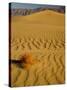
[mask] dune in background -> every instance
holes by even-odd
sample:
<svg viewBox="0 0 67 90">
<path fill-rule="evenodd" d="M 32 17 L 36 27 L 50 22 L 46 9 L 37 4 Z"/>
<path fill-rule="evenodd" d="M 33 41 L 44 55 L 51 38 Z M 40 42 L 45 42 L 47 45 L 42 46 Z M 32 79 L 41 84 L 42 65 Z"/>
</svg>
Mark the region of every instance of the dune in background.
<svg viewBox="0 0 67 90">
<path fill-rule="evenodd" d="M 59 13 L 51 10 L 44 10 L 46 11 L 42 11 L 28 15 L 24 16 L 12 16 L 11 19 L 11 62 L 12 60 L 11 67 L 11 86 L 29 86 L 44 85 L 59 84 L 63 84 L 65 82 L 64 69 L 65 65 L 64 64 L 64 42 L 65 44 L 64 37 L 64 18 L 65 17 L 63 13 Z M 29 58 L 29 57 L 25 60 L 23 65 L 26 65 L 22 67 L 21 63 L 20 64 L 20 59 L 24 54 L 28 54 L 32 55 L 32 59 Z M 13 63 L 13 60 L 15 61 L 18 63 Z M 21 67 L 19 67 L 20 65 L 21 65 Z M 27 68 L 28 66 L 28 70 Z M 32 64 L 33 63 L 35 64 Z"/>
</svg>

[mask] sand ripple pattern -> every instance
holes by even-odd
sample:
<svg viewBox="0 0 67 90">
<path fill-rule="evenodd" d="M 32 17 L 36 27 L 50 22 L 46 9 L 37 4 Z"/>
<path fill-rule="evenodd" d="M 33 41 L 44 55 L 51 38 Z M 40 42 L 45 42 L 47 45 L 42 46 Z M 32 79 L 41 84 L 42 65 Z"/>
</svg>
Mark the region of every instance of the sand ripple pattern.
<svg viewBox="0 0 67 90">
<path fill-rule="evenodd" d="M 64 51 L 64 43 L 66 43 L 62 40 L 60 40 L 54 39 L 50 40 L 42 38 L 35 38 L 37 39 L 33 38 L 21 38 L 23 39 L 19 38 L 21 39 L 12 39 L 11 44 L 11 50 L 12 56 L 11 57 L 12 59 L 16 59 L 20 57 L 21 55 L 21 53 L 23 53 L 25 51 L 29 52 L 27 51 L 32 52 L 42 51 L 43 52 L 47 50 L 48 51 L 52 50 L 52 51 L 56 50 L 55 51 L 63 49 Z M 20 51 L 21 51 L 22 52 L 20 52 Z M 13 52 L 14 52 L 14 53 L 13 54 Z"/>
<path fill-rule="evenodd" d="M 63 40 L 51 39 L 48 40 L 47 38 L 46 40 L 43 38 L 21 38 L 23 39 L 19 38 L 21 39 L 15 39 L 14 41 L 14 38 L 11 42 L 11 47 L 12 45 L 11 52 L 17 52 L 13 54 L 15 55 L 12 54 L 12 59 L 17 59 L 21 56 L 20 49 L 22 53 L 26 51 L 27 51 L 31 52 L 34 56 L 39 61 L 38 65 L 37 62 L 34 66 L 33 64 L 29 70 L 28 70 L 21 68 L 20 68 L 16 65 L 12 63 L 11 65 L 12 69 L 11 76 L 12 74 L 12 82 L 11 80 L 12 86 L 16 87 L 14 86 L 29 86 L 44 85 L 59 84 L 63 84 L 65 79 L 64 74 L 65 74 L 64 71 L 65 73 L 64 68 L 65 68 L 64 61 L 64 42 Z"/>
</svg>

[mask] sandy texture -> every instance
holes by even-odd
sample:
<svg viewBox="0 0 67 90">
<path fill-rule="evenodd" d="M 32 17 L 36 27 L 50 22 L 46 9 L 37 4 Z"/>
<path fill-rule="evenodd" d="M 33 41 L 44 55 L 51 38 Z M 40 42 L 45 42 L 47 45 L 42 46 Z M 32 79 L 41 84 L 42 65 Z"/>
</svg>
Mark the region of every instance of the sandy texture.
<svg viewBox="0 0 67 90">
<path fill-rule="evenodd" d="M 64 14 L 63 14 L 56 12 L 48 10 L 44 11 L 42 11 L 37 13 L 25 16 L 12 16 L 11 27 L 11 60 L 19 60 L 26 52 L 26 54 L 30 53 L 32 56 L 33 61 L 35 61 L 35 63 L 33 64 L 26 64 L 28 68 L 20 67 L 19 68 L 20 64 L 12 63 L 11 64 L 11 86 L 30 86 L 41 85 L 58 84 L 63 84 L 64 82 L 64 66 L 65 68 L 64 61 Z"/>
</svg>

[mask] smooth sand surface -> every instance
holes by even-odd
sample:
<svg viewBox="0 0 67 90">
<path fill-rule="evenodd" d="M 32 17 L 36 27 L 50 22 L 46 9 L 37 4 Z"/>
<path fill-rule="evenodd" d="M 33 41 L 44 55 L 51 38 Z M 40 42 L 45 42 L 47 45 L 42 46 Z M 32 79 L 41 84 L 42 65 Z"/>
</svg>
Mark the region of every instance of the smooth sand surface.
<svg viewBox="0 0 67 90">
<path fill-rule="evenodd" d="M 59 13 L 54 11 L 49 10 L 45 10 L 45 11 L 38 12 L 30 15 L 24 16 L 12 16 L 11 20 L 11 60 L 20 60 L 21 56 L 22 58 L 25 53 L 26 55 L 30 54 L 30 56 L 26 58 L 26 62 L 25 60 L 24 63 L 21 64 L 11 63 L 11 86 L 33 86 L 40 85 L 63 84 L 64 82 L 64 66 L 65 68 L 64 61 L 64 14 Z M 23 64 L 23 67 L 20 66 L 22 66 Z"/>
</svg>

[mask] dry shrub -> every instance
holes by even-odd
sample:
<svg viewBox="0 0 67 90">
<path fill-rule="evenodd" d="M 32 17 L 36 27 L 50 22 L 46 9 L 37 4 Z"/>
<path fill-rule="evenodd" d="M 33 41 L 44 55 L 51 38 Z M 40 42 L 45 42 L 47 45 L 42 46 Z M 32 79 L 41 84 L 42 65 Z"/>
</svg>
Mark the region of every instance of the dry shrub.
<svg viewBox="0 0 67 90">
<path fill-rule="evenodd" d="M 34 59 L 31 53 L 26 53 L 19 59 L 22 60 L 22 64 L 23 68 L 25 68 L 29 69 L 30 67 L 31 66 L 37 63 L 38 61 Z"/>
</svg>

